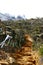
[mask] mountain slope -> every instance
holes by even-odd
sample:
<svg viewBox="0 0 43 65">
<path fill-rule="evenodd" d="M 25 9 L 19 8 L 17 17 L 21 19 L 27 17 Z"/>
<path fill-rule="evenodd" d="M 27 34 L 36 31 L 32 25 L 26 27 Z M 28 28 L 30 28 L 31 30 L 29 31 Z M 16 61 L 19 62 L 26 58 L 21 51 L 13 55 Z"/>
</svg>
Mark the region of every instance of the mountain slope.
<svg viewBox="0 0 43 65">
<path fill-rule="evenodd" d="M 11 16 L 8 14 L 4 14 L 0 13 L 0 19 L 3 21 L 11 20 L 15 20 L 15 16 Z"/>
</svg>

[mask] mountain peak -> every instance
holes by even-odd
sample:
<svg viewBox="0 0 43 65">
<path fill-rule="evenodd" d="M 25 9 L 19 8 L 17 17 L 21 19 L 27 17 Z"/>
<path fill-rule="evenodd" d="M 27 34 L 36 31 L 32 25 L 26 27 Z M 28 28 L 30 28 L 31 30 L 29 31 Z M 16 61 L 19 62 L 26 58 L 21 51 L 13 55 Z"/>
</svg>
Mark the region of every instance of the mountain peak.
<svg viewBox="0 0 43 65">
<path fill-rule="evenodd" d="M 22 16 L 18 15 L 15 19 L 15 16 L 13 16 L 7 13 L 3 14 L 4 13 L 0 13 L 0 18 L 2 21 L 13 20 L 21 20 L 25 19 L 24 16 Z"/>
</svg>

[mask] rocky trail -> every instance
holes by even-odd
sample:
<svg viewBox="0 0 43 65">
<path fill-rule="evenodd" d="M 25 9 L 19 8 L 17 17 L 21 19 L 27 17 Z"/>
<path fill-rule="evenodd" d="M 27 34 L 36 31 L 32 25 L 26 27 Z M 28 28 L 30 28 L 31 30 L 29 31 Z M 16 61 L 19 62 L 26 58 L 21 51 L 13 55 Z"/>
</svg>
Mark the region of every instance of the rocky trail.
<svg viewBox="0 0 43 65">
<path fill-rule="evenodd" d="M 22 48 L 18 50 L 12 47 L 6 46 L 3 48 L 1 49 L 0 47 L 0 65 L 39 65 L 39 61 L 38 63 L 39 59 L 38 54 L 34 51 L 32 51 L 32 40 L 28 38 L 30 37 L 27 35 L 25 37 L 26 39 L 25 44 L 21 47 Z"/>
</svg>

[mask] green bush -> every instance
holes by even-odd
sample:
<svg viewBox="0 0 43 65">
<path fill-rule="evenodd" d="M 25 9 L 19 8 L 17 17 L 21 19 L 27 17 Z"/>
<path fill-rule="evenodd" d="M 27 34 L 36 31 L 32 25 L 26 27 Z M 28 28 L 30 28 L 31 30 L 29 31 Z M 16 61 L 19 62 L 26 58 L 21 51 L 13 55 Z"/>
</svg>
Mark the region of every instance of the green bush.
<svg viewBox="0 0 43 65">
<path fill-rule="evenodd" d="M 40 50 L 39 51 L 40 55 L 42 55 L 43 57 L 43 47 L 42 47 L 38 49 Z"/>
</svg>

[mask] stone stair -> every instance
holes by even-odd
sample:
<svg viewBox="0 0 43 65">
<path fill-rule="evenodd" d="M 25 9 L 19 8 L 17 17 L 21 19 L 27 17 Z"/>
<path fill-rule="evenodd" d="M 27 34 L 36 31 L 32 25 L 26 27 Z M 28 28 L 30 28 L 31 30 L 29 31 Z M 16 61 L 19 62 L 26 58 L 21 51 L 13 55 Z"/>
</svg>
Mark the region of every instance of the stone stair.
<svg viewBox="0 0 43 65">
<path fill-rule="evenodd" d="M 20 51 L 15 54 L 16 64 L 19 65 L 37 65 L 37 63 L 35 59 L 34 58 L 32 50 L 32 43 L 31 38 L 30 40 L 28 35 L 25 36 L 25 37 L 27 41 L 25 41 L 25 45 L 23 46 L 22 47 Z"/>
<path fill-rule="evenodd" d="M 25 41 L 25 44 L 22 46 L 22 48 L 14 53 L 10 53 L 10 55 L 9 54 L 7 54 L 7 59 L 9 62 L 7 63 L 6 61 L 5 64 L 4 64 L 5 63 L 0 61 L 0 64 L 3 65 L 4 64 L 4 65 L 38 65 L 38 62 L 36 58 L 37 56 L 35 55 L 37 53 L 35 52 L 35 54 L 34 55 L 32 50 L 32 41 L 31 40 L 29 40 L 29 38 L 27 38 L 27 41 Z M 13 63 L 11 63 L 12 61 Z M 28 36 L 27 36 L 28 37 Z M 14 49 L 13 49 L 14 50 Z M 13 60 L 12 60 L 13 59 Z M 14 62 L 13 61 L 14 61 Z M 11 64 L 10 63 L 11 63 Z"/>
<path fill-rule="evenodd" d="M 17 53 L 15 57 L 16 61 L 17 64 L 20 65 L 36 65 L 36 62 L 33 57 L 32 52 L 22 50 L 22 52 Z M 26 48 L 25 46 L 24 48 Z M 24 51 L 24 52 L 23 53 L 23 51 Z"/>
</svg>

